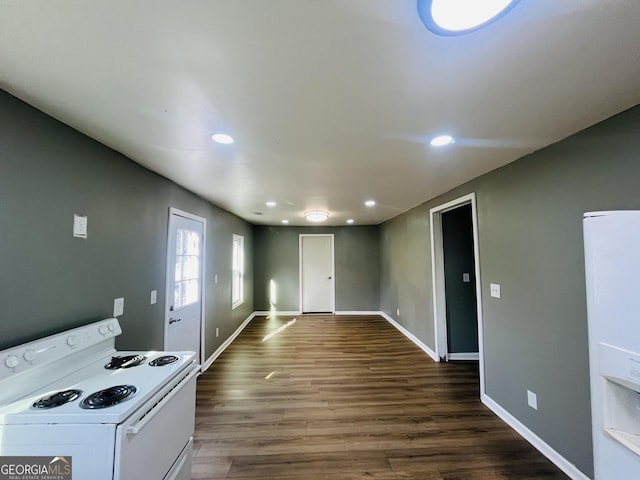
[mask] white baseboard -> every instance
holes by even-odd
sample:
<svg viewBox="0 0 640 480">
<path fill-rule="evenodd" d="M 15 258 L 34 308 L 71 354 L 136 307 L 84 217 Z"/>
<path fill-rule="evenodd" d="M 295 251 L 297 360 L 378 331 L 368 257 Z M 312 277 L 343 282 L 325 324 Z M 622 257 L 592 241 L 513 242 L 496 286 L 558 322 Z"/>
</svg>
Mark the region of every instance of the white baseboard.
<svg viewBox="0 0 640 480">
<path fill-rule="evenodd" d="M 415 344 L 435 361 L 438 362 L 440 361 L 435 352 L 432 350 L 411 333 L 399 324 L 389 316 L 383 312 L 375 312 L 384 318 L 403 334 Z"/>
<path fill-rule="evenodd" d="M 379 311 L 337 311 L 336 310 L 335 315 L 379 315 L 382 313 Z"/>
<path fill-rule="evenodd" d="M 209 369 L 214 362 L 223 352 L 235 339 L 250 322 L 256 315 L 255 311 L 248 317 L 243 322 L 230 337 L 227 338 L 223 343 L 204 363 L 201 367 L 201 372 L 204 372 Z"/>
<path fill-rule="evenodd" d="M 575 465 L 571 463 L 518 420 L 514 417 L 486 394 L 481 397 L 482 402 L 508 425 L 512 428 L 573 480 L 591 480 L 587 476 L 582 473 Z"/>
<path fill-rule="evenodd" d="M 274 315 L 287 316 L 299 315 L 303 314 L 299 311 L 255 311 L 254 313 L 253 311 L 253 316 L 267 316 Z"/>
<path fill-rule="evenodd" d="M 479 353 L 477 352 L 470 352 L 462 353 L 464 352 L 461 352 L 457 353 L 449 353 L 448 356 L 448 360 L 459 361 L 464 361 L 479 360 Z"/>
</svg>

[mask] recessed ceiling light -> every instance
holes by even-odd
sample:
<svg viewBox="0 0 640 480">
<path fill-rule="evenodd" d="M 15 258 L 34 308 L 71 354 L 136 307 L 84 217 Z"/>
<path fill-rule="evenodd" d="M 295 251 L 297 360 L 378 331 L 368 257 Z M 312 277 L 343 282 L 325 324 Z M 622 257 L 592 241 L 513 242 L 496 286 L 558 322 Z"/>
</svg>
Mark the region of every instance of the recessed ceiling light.
<svg viewBox="0 0 640 480">
<path fill-rule="evenodd" d="M 373 200 L 369 200 L 365 201 L 365 206 L 370 207 L 372 207 L 376 205 L 376 202 Z"/>
<path fill-rule="evenodd" d="M 230 135 L 222 133 L 216 133 L 211 136 L 212 140 L 218 143 L 223 144 L 230 144 L 234 143 L 234 139 Z"/>
<path fill-rule="evenodd" d="M 288 220 L 284 219 L 280 221 L 282 222 L 280 223 L 284 224 L 288 224 L 289 222 Z"/>
<path fill-rule="evenodd" d="M 353 219 L 349 219 L 345 222 L 348 224 L 353 224 L 354 222 L 354 220 Z"/>
<path fill-rule="evenodd" d="M 442 35 L 461 35 L 481 29 L 504 15 L 516 5 L 521 0 L 417 0 L 418 12 L 421 19 L 425 26 L 434 33 Z"/>
<path fill-rule="evenodd" d="M 276 206 L 276 202 L 274 201 L 267 201 L 266 204 L 266 206 L 270 207 L 274 207 Z"/>
<path fill-rule="evenodd" d="M 327 212 L 321 211 L 309 211 L 304 214 L 304 215 L 307 220 L 307 221 L 314 222 L 322 222 L 327 220 L 328 216 L 329 216 Z"/>
<path fill-rule="evenodd" d="M 430 141 L 430 145 L 432 146 L 439 147 L 449 145 L 455 142 L 454 138 L 450 135 L 446 134 L 444 135 L 440 135 L 435 137 Z"/>
</svg>

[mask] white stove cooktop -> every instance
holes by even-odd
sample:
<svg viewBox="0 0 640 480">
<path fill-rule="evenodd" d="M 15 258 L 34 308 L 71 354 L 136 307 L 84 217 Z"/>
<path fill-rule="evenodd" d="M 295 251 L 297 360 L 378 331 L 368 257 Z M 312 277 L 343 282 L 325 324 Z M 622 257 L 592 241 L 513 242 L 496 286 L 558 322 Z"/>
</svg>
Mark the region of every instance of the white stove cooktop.
<svg viewBox="0 0 640 480">
<path fill-rule="evenodd" d="M 117 351 L 113 348 L 114 339 L 121 331 L 116 319 L 108 319 L 103 321 L 0 352 L 0 390 L 4 390 L 0 403 L 0 425 L 23 424 L 117 424 L 123 421 L 164 386 L 180 380 L 191 371 L 189 367 L 195 363 L 195 352 Z M 113 406 L 89 409 L 81 408 L 81 402 L 93 393 L 118 385 L 129 385 L 135 387 L 135 393 Z M 42 398 L 58 392 L 74 389 L 82 392 L 75 400 L 57 407 L 42 409 L 34 408 L 33 404 Z M 139 365 L 111 370 L 104 367 L 115 356 L 121 356 L 142 355 L 147 358 Z M 171 354 L 179 359 L 173 363 L 160 366 L 150 366 L 151 361 Z"/>
<path fill-rule="evenodd" d="M 113 370 L 106 370 L 103 366 L 111 360 L 111 355 L 104 357 L 68 376 L 63 377 L 24 397 L 5 406 L 0 406 L 0 424 L 82 423 L 121 423 L 141 404 L 146 401 L 162 386 L 175 377 L 181 378 L 179 373 L 194 362 L 194 352 L 151 352 L 114 352 L 119 356 L 140 354 L 147 357 L 146 362 L 138 366 Z M 94 393 L 107 388 L 121 385 L 130 385 L 136 388 L 135 393 L 116 405 L 97 409 L 85 409 L 80 406 L 82 400 Z M 44 397 L 63 390 L 78 389 L 83 393 L 75 400 L 60 406 L 46 409 L 33 408 L 33 404 Z M 170 365 L 151 367 L 149 361 L 164 355 L 176 355 L 180 360 Z"/>
</svg>

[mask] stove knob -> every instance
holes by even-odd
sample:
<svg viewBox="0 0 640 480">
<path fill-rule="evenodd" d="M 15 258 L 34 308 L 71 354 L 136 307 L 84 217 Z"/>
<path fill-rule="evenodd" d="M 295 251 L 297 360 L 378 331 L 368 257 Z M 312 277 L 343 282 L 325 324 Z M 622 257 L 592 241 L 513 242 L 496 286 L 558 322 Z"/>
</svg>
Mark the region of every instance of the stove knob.
<svg viewBox="0 0 640 480">
<path fill-rule="evenodd" d="M 108 325 L 108 329 L 110 332 L 114 332 L 116 329 L 115 325 L 113 323 L 109 323 Z"/>
<path fill-rule="evenodd" d="M 23 355 L 24 360 L 28 362 L 32 362 L 36 357 L 36 353 L 34 350 L 28 349 L 30 350 L 26 350 Z"/>
<path fill-rule="evenodd" d="M 108 328 L 104 325 L 103 325 L 99 327 L 99 333 L 104 336 L 108 332 Z"/>
<path fill-rule="evenodd" d="M 75 346 L 77 344 L 77 340 L 76 336 L 72 335 L 66 339 L 66 344 L 71 347 Z"/>
<path fill-rule="evenodd" d="M 9 368 L 13 368 L 17 367 L 20 362 L 19 363 L 19 358 L 15 355 L 11 355 L 7 357 L 5 361 L 5 365 Z"/>
</svg>

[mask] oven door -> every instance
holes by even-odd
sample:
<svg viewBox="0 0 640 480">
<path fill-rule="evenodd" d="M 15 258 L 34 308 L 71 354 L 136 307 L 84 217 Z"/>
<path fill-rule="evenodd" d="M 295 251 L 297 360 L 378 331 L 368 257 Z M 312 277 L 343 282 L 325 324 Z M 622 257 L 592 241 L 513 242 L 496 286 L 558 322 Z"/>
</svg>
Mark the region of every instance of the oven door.
<svg viewBox="0 0 640 480">
<path fill-rule="evenodd" d="M 189 446 L 194 430 L 196 377 L 198 373 L 197 366 L 193 366 L 187 372 L 163 389 L 126 421 L 117 427 L 114 472 L 114 480 L 164 479 L 174 470 L 176 462 L 180 462 Z M 189 462 L 191 452 L 187 452 Z"/>
</svg>

